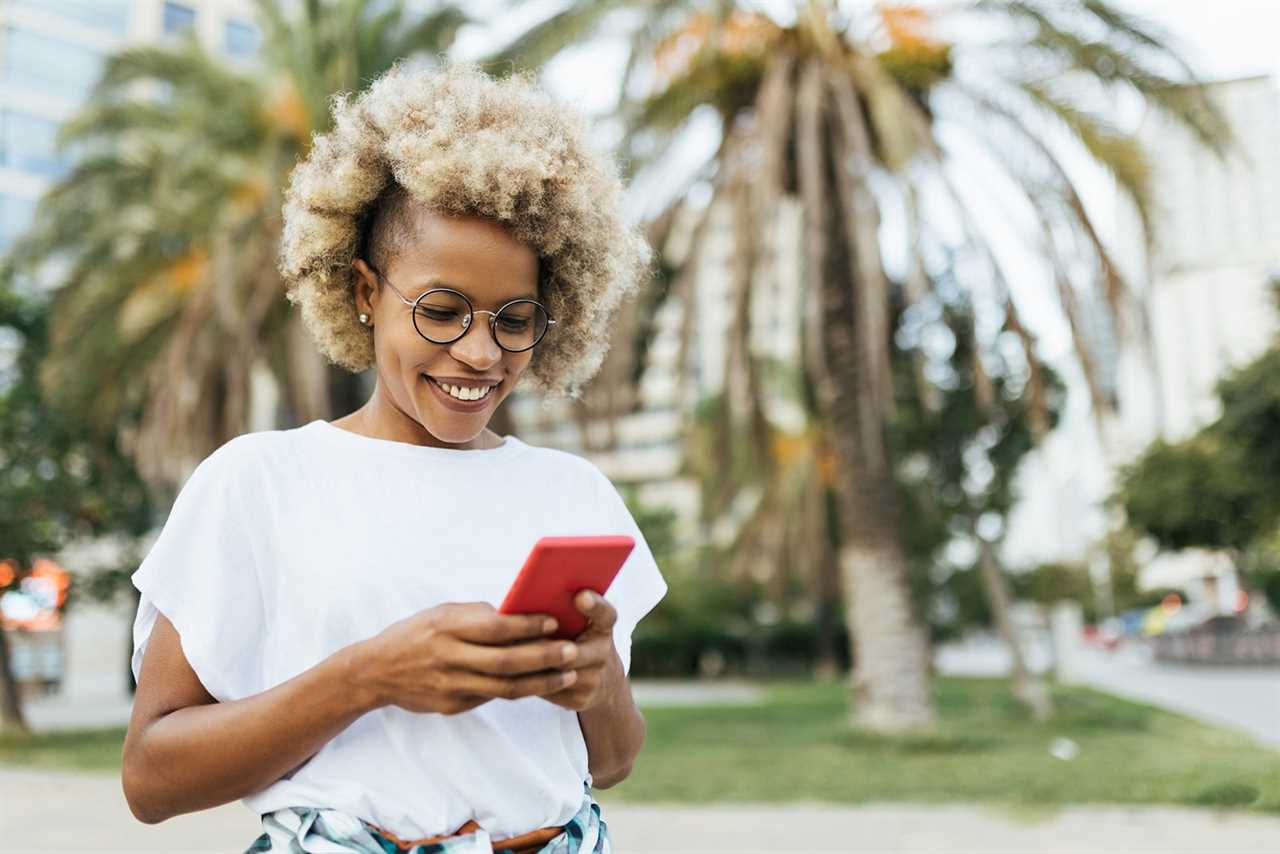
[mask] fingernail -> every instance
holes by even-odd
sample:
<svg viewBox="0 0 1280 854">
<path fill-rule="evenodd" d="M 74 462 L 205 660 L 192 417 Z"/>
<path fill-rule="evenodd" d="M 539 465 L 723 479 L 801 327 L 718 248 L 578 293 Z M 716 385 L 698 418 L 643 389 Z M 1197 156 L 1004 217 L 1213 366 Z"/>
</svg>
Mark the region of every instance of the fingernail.
<svg viewBox="0 0 1280 854">
<path fill-rule="evenodd" d="M 562 661 L 569 661 L 577 657 L 577 649 L 575 645 L 570 643 L 563 646 L 562 645 L 561 654 Z"/>
<path fill-rule="evenodd" d="M 564 673 L 561 678 L 562 684 L 567 685 L 571 684 L 576 681 L 577 675 L 577 671 L 569 671 Z"/>
</svg>

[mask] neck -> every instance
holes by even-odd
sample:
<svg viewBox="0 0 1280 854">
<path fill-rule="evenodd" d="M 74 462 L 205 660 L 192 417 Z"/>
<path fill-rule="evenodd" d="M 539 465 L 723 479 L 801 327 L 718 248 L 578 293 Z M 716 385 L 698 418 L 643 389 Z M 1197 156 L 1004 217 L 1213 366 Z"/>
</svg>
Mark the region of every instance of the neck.
<svg viewBox="0 0 1280 854">
<path fill-rule="evenodd" d="M 502 444 L 502 439 L 487 427 L 469 443 L 453 444 L 441 441 L 433 435 L 414 419 L 383 398 L 380 388 L 376 388 L 374 394 L 367 403 L 355 412 L 340 421 L 340 426 L 346 426 L 364 435 L 425 446 L 464 450 L 474 450 L 494 448 Z"/>
</svg>

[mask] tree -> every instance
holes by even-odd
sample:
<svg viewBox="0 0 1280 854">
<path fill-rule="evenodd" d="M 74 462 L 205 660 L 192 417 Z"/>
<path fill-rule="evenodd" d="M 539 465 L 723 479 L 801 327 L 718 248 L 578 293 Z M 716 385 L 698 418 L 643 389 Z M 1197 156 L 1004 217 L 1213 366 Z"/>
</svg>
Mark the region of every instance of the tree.
<svg viewBox="0 0 1280 854">
<path fill-rule="evenodd" d="M 257 0 L 264 45 L 256 67 L 236 68 L 205 52 L 193 35 L 179 47 L 133 47 L 111 56 L 84 109 L 62 128 L 61 141 L 85 152 L 70 172 L 41 199 L 33 227 L 12 249 L 12 260 L 22 274 L 43 271 L 55 288 L 50 325 L 50 351 L 41 375 L 49 400 L 63 412 L 80 414 L 101 437 L 117 430 L 148 481 L 168 490 L 179 485 L 196 462 L 247 428 L 261 376 L 273 377 L 293 418 L 329 417 L 337 406 L 358 405 L 358 378 L 325 365 L 287 304 L 275 263 L 280 237 L 282 188 L 288 172 L 310 146 L 313 134 L 328 130 L 330 96 L 361 87 L 400 59 L 446 50 L 466 16 L 450 4 L 416 17 L 378 0 L 319 0 L 298 4 L 289 18 L 273 0 Z"/>
<path fill-rule="evenodd" d="M 1171 443 L 1157 439 L 1139 458 L 1121 471 L 1114 500 L 1124 509 L 1129 526 L 1152 537 L 1163 548 L 1173 550 L 1195 547 L 1226 550 L 1239 568 L 1253 567 L 1256 583 L 1262 587 L 1275 607 L 1280 610 L 1280 583 L 1270 576 L 1280 577 L 1280 449 L 1275 438 L 1280 435 L 1280 339 L 1269 351 L 1223 378 L 1216 387 L 1221 403 L 1221 416 L 1185 441 Z M 1275 287 L 1277 304 L 1280 308 L 1280 280 Z"/>
<path fill-rule="evenodd" d="M 1018 340 L 1027 369 L 1031 425 L 1037 438 L 1048 429 L 1043 366 L 993 245 L 1008 235 L 986 235 L 955 170 L 957 134 L 982 151 L 1035 222 L 1034 248 L 1046 262 L 1048 275 L 1019 287 L 1048 287 L 1060 304 L 1098 417 L 1113 407 L 1100 376 L 1081 302 L 1092 295 L 1119 322 L 1132 308 L 1129 291 L 1062 161 L 1061 136 L 1110 173 L 1148 221 L 1147 162 L 1136 141 L 1114 129 L 1079 93 L 1132 92 L 1216 145 L 1222 138 L 1221 124 L 1187 68 L 1155 29 L 1099 0 L 993 0 L 924 6 L 869 4 L 853 14 L 830 2 L 799 3 L 785 22 L 731 2 L 572 2 L 515 40 L 496 57 L 494 68 L 541 64 L 610 22 L 635 24 L 617 112 L 627 127 L 626 156 L 637 169 L 659 161 L 693 121 L 719 122 L 721 144 L 695 179 L 732 211 L 735 252 L 726 394 L 732 418 L 750 425 L 762 459 L 768 455 L 772 431 L 761 404 L 764 380 L 749 340 L 752 294 L 777 260 L 766 237 L 785 202 L 794 201 L 802 208 L 804 287 L 813 307 L 805 320 L 815 356 L 806 362 L 834 465 L 833 483 L 843 538 L 839 558 L 857 663 L 852 689 L 857 722 L 876 731 L 927 728 L 934 719 L 925 632 L 910 600 L 902 497 L 893 478 L 897 464 L 889 429 L 896 403 L 889 330 L 891 283 L 880 229 L 882 210 L 893 208 L 908 235 L 909 268 L 900 285 L 909 305 L 925 299 L 934 280 L 931 258 L 958 238 L 986 260 L 981 273 L 965 277 L 980 330 L 1003 329 Z M 697 283 L 692 270 L 679 272 L 665 292 L 684 300 Z M 979 337 L 979 370 L 993 343 L 990 331 Z"/>
<path fill-rule="evenodd" d="M 55 553 L 70 540 L 112 532 L 137 537 L 151 524 L 152 502 L 130 461 L 110 442 L 94 441 L 79 418 L 49 408 L 37 381 L 38 368 L 47 351 L 48 313 L 44 301 L 22 298 L 5 282 L 0 280 L 0 328 L 18 342 L 12 362 L 0 372 L 0 448 L 5 456 L 4 477 L 0 479 L 0 559 L 17 569 L 14 580 L 39 556 Z M 26 732 L 4 632 L 0 630 L 0 731 Z M 116 586 L 108 583 L 100 591 L 88 580 L 82 585 L 86 593 L 108 599 Z M 71 590 L 73 598 L 81 592 L 79 583 Z M 103 571 L 115 578 L 120 572 Z"/>
</svg>

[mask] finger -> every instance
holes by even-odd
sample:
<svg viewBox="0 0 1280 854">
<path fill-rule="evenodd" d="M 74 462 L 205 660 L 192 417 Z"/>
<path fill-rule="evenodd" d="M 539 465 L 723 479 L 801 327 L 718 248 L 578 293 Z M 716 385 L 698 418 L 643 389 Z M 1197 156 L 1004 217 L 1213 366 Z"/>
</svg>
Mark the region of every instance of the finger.
<svg viewBox="0 0 1280 854">
<path fill-rule="evenodd" d="M 487 697 L 503 699 L 516 699 L 528 696 L 541 696 L 562 690 L 576 683 L 578 676 L 574 671 L 541 673 L 536 675 L 530 675 L 505 678 L 464 671 L 456 671 L 450 674 L 450 681 L 455 691 L 466 694 L 475 694 Z"/>
<path fill-rule="evenodd" d="M 575 598 L 575 606 L 589 618 L 592 629 L 603 631 L 611 630 L 616 623 L 617 613 L 613 605 L 600 595 L 594 591 L 588 589 L 579 592 Z"/>
<path fill-rule="evenodd" d="M 580 702 L 579 696 L 576 683 L 574 686 L 551 693 L 542 695 L 542 699 L 555 704 L 563 706 L 567 708 L 575 708 Z"/>
<path fill-rule="evenodd" d="M 443 647 L 443 653 L 447 661 L 458 668 L 495 676 L 505 676 L 532 673 L 559 668 L 568 663 L 576 660 L 580 653 L 578 646 L 569 641 L 538 640 L 503 646 L 469 643 L 453 638 Z"/>
<path fill-rule="evenodd" d="M 500 644 L 542 638 L 554 631 L 556 621 L 548 615 L 501 614 L 488 603 L 473 603 L 449 611 L 442 626 L 455 637 L 471 643 Z"/>
<path fill-rule="evenodd" d="M 576 670 L 593 669 L 602 669 L 608 662 L 610 657 L 613 653 L 613 642 L 611 636 L 596 634 L 576 642 L 577 653 L 575 658 L 560 666 L 560 669 L 572 669 Z"/>
</svg>

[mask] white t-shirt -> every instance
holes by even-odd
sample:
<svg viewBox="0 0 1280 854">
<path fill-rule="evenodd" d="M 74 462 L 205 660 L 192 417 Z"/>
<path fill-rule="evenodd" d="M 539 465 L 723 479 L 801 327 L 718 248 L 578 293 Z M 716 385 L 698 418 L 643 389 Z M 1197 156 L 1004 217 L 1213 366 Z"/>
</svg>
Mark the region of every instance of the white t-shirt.
<svg viewBox="0 0 1280 854">
<path fill-rule="evenodd" d="M 375 635 L 394 622 L 440 603 L 484 601 L 498 607 L 535 540 L 546 535 L 630 534 L 637 543 L 605 596 L 619 613 L 613 639 L 628 673 L 632 630 L 663 596 L 668 588 L 631 514 L 610 481 L 590 461 L 567 452 L 529 445 L 510 435 L 497 448 L 468 450 L 435 448 L 366 437 L 318 419 L 302 427 L 245 434 L 225 444 L 199 464 L 182 488 L 161 533 L 131 580 L 143 595 L 133 630 L 135 679 L 158 611 L 164 613 L 180 634 L 184 653 L 206 690 L 220 702 L 240 699 L 265 691 L 307 670 L 342 648 Z M 424 714 L 389 706 L 364 714 L 291 774 L 242 801 L 258 815 L 288 806 L 328 807 L 347 811 L 407 839 L 449 833 L 473 818 L 496 839 L 566 822 L 580 807 L 584 781 L 590 781 L 585 741 L 575 712 L 534 696 L 513 701 L 496 699 L 458 715 Z"/>
</svg>

